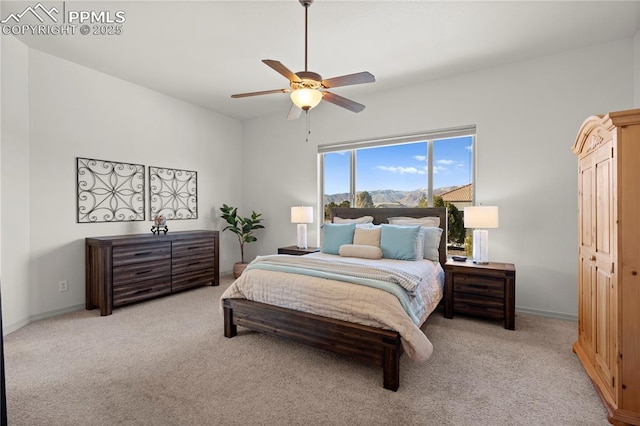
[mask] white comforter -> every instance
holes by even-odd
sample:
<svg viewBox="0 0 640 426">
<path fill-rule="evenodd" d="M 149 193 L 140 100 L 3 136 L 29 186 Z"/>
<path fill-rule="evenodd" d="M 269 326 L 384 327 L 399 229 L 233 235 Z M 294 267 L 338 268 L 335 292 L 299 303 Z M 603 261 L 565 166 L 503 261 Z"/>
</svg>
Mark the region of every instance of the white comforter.
<svg viewBox="0 0 640 426">
<path fill-rule="evenodd" d="M 417 361 L 423 361 L 429 358 L 434 347 L 419 327 L 442 299 L 444 274 L 440 265 L 429 260 L 419 261 L 404 261 L 388 259 L 377 260 L 342 257 L 320 253 L 306 255 L 321 258 L 334 258 L 344 261 L 368 265 L 387 264 L 424 277 L 417 291 L 424 302 L 424 308 L 418 326 L 413 322 L 396 297 L 389 293 L 375 288 L 310 276 L 283 272 L 264 270 L 246 270 L 223 294 L 220 299 L 233 298 L 241 298 L 323 316 L 380 328 L 394 330 L 400 333 L 404 349 L 410 358 Z"/>
</svg>

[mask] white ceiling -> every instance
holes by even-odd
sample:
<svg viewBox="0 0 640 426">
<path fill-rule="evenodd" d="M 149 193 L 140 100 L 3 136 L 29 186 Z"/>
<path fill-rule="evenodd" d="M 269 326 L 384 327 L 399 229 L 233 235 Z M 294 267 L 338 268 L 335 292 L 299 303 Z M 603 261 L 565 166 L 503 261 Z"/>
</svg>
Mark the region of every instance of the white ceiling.
<svg viewBox="0 0 640 426">
<path fill-rule="evenodd" d="M 333 89 L 334 93 L 359 101 L 368 94 L 425 81 L 604 42 L 633 37 L 639 28 L 639 2 L 621 1 L 352 1 L 316 0 L 309 10 L 309 69 L 327 78 L 367 70 L 377 78 L 375 83 Z M 65 2 L 66 10 L 125 11 L 122 35 L 19 36 L 27 45 L 102 72 L 239 119 L 247 119 L 281 110 L 284 118 L 290 105 L 286 93 L 231 100 L 230 94 L 289 87 L 286 79 L 262 63 L 262 59 L 277 59 L 294 72 L 304 70 L 304 9 L 297 0 L 263 1 L 119 1 Z M 21 12 L 28 3 L 2 1 L 2 17 L 12 11 Z"/>
</svg>

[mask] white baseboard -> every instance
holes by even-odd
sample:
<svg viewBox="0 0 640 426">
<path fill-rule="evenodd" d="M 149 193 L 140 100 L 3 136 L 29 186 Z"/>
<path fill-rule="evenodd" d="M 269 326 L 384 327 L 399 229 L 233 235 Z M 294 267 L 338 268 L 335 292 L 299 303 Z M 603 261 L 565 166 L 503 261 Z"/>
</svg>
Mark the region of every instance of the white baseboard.
<svg viewBox="0 0 640 426">
<path fill-rule="evenodd" d="M 516 306 L 516 313 L 520 312 L 530 314 L 546 317 L 577 322 L 578 318 L 577 315 L 563 313 L 551 311 L 542 310 L 533 308 L 523 307 Z"/>
<path fill-rule="evenodd" d="M 25 319 L 6 325 L 3 324 L 3 335 L 6 335 L 19 329 L 25 326 L 30 323 L 52 317 L 68 313 L 73 312 L 79 311 L 85 309 L 85 304 L 80 304 L 64 308 L 50 311 L 34 315 L 32 315 Z"/>
</svg>

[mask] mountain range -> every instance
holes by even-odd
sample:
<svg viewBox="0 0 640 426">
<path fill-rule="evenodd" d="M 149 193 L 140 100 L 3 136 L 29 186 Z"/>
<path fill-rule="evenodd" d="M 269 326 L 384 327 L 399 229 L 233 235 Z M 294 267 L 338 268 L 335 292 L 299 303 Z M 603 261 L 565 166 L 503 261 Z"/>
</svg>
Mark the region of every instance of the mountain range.
<svg viewBox="0 0 640 426">
<path fill-rule="evenodd" d="M 393 203 L 398 203 L 404 206 L 415 206 L 423 194 L 427 194 L 427 188 L 420 188 L 415 190 L 407 191 L 391 190 L 391 189 L 368 191 L 371 196 L 375 205 Z M 337 194 L 325 195 L 325 203 L 333 202 L 337 204 L 349 199 L 349 193 L 339 193 Z M 440 195 L 460 187 L 460 185 L 452 186 L 438 188 L 433 191 L 434 196 Z"/>
</svg>

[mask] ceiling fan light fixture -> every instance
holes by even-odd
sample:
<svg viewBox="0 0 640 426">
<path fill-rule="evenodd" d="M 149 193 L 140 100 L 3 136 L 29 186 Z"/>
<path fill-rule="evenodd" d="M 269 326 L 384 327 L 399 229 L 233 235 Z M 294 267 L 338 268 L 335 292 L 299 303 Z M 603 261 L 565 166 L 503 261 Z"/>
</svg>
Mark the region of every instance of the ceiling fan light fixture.
<svg viewBox="0 0 640 426">
<path fill-rule="evenodd" d="M 307 88 L 302 88 L 293 91 L 290 96 L 293 103 L 302 110 L 307 111 L 313 108 L 319 104 L 323 96 L 321 91 L 315 89 Z"/>
</svg>

